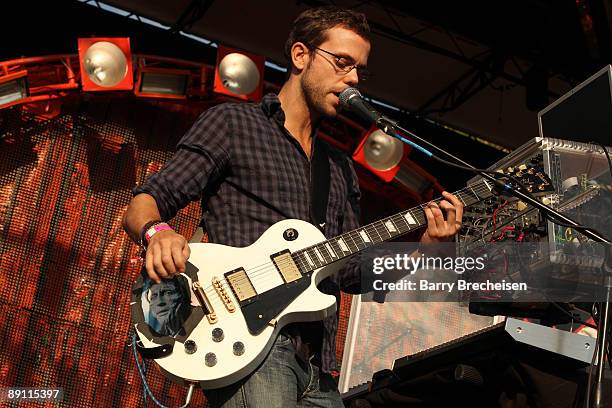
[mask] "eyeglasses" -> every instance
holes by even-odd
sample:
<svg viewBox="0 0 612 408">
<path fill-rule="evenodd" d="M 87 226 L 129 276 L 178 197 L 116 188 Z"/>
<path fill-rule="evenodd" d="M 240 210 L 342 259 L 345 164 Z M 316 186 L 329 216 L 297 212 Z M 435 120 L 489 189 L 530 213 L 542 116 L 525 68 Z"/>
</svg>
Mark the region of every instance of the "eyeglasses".
<svg viewBox="0 0 612 408">
<path fill-rule="evenodd" d="M 323 49 L 316 47 L 312 47 L 316 50 L 321 51 L 332 56 L 334 58 L 334 62 L 337 69 L 347 74 L 352 70 L 356 68 L 357 75 L 360 81 L 365 81 L 371 77 L 370 71 L 365 67 L 356 65 L 353 60 L 349 58 L 337 55 L 333 53 Z"/>
</svg>

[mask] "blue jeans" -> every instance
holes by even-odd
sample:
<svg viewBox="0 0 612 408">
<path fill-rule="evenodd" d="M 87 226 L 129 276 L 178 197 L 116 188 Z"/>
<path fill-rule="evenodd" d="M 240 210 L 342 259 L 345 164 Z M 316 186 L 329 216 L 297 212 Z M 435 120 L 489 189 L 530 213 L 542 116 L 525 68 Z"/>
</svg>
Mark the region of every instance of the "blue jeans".
<svg viewBox="0 0 612 408">
<path fill-rule="evenodd" d="M 330 374 L 321 372 L 320 368 L 310 362 L 305 362 L 297 356 L 291 339 L 284 334 L 280 334 L 276 340 L 268 356 L 257 370 L 247 377 L 237 383 L 221 389 L 206 391 L 209 406 L 215 408 L 274 408 L 307 407 L 340 408 L 344 407 L 335 382 Z"/>
</svg>

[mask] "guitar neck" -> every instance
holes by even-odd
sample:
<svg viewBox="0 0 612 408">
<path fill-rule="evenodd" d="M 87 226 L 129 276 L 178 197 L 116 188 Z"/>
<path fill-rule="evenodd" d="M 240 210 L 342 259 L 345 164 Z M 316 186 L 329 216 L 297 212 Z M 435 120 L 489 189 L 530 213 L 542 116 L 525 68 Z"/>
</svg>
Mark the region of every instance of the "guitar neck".
<svg viewBox="0 0 612 408">
<path fill-rule="evenodd" d="M 292 254 L 296 263 L 302 269 L 302 273 L 317 269 L 357 253 L 378 244 L 395 238 L 425 226 L 427 222 L 423 209 L 429 204 L 425 203 L 410 209 L 358 228 L 312 246 L 296 251 Z M 493 194 L 491 184 L 483 180 L 454 193 L 465 206 L 469 206 L 489 197 Z"/>
</svg>

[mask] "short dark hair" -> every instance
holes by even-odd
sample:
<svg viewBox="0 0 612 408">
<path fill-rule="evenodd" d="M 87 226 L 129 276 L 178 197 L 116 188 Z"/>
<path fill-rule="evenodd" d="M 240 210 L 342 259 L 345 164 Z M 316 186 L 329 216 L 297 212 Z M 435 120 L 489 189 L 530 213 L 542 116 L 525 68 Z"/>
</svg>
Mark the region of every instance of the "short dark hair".
<svg viewBox="0 0 612 408">
<path fill-rule="evenodd" d="M 285 44 L 284 52 L 290 67 L 291 65 L 291 48 L 295 42 L 301 42 L 305 44 L 309 47 L 317 47 L 327 39 L 327 30 L 338 26 L 350 30 L 354 32 L 369 42 L 370 42 L 370 29 L 364 14 L 352 10 L 344 9 L 334 6 L 326 6 L 322 7 L 309 9 L 301 13 L 294 22 L 293 27 Z"/>
</svg>

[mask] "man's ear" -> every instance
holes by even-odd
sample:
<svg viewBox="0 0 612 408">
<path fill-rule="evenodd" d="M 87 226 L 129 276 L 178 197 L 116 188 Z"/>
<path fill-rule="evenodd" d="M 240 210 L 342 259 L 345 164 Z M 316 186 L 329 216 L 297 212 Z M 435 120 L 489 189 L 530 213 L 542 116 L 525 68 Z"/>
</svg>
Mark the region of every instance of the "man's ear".
<svg viewBox="0 0 612 408">
<path fill-rule="evenodd" d="M 309 50 L 304 43 L 300 42 L 295 42 L 291 48 L 291 58 L 293 66 L 298 70 L 301 71 L 307 66 L 309 58 L 310 58 L 310 54 Z"/>
</svg>

